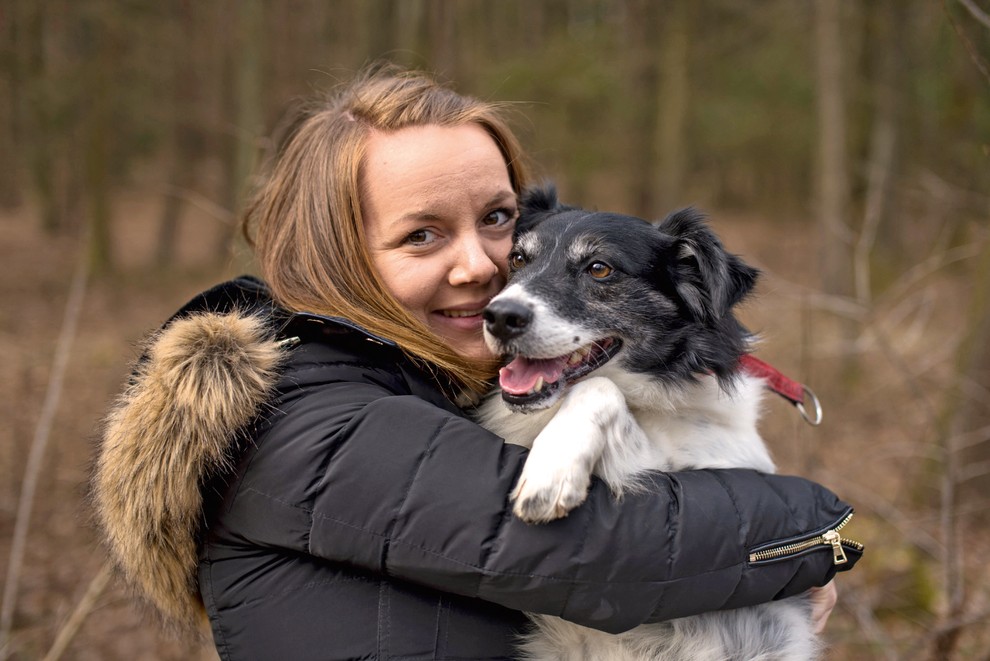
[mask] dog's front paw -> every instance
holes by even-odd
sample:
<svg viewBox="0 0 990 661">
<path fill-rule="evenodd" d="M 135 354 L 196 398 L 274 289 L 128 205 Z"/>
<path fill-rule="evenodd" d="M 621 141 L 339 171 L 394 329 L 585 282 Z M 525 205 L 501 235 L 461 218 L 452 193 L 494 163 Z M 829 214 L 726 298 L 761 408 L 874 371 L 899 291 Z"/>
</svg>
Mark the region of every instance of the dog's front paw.
<svg viewBox="0 0 990 661">
<path fill-rule="evenodd" d="M 514 514 L 527 523 L 546 523 L 567 516 L 570 511 L 585 501 L 590 484 L 590 474 L 579 471 L 560 471 L 546 475 L 536 475 L 537 471 L 529 470 L 528 464 L 512 494 Z"/>
</svg>

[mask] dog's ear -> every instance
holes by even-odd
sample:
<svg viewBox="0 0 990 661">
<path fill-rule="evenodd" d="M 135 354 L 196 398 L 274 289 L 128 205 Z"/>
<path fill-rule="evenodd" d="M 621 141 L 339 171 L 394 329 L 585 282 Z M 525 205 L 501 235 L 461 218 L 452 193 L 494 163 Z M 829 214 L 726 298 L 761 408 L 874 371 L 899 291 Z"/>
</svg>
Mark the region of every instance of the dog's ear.
<svg viewBox="0 0 990 661">
<path fill-rule="evenodd" d="M 674 288 L 694 316 L 703 321 L 721 319 L 754 288 L 759 271 L 743 262 L 739 257 L 726 251 L 718 237 L 706 223 L 702 214 L 693 208 L 688 208 L 673 213 L 658 225 L 659 230 L 673 239 L 672 258 L 668 263 L 674 280 Z"/>
<path fill-rule="evenodd" d="M 545 182 L 540 185 L 529 188 L 524 191 L 519 202 L 520 208 L 520 213 L 529 215 L 544 212 L 551 212 L 559 210 L 563 206 L 559 202 L 555 185 L 550 182 Z"/>
<path fill-rule="evenodd" d="M 517 235 L 534 227 L 552 214 L 572 208 L 561 204 L 558 199 L 556 187 L 551 182 L 546 182 L 540 185 L 532 187 L 525 190 L 519 200 L 519 217 L 515 231 Z"/>
</svg>

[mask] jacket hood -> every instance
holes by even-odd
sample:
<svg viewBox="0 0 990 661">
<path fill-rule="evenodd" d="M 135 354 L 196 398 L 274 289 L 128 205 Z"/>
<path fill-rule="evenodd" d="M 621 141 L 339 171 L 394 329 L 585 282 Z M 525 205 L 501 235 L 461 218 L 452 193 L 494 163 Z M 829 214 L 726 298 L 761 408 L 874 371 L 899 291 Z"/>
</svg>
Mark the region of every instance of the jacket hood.
<svg viewBox="0 0 990 661">
<path fill-rule="evenodd" d="M 203 609 L 196 581 L 199 537 L 203 520 L 201 486 L 208 477 L 230 468 L 239 430 L 258 415 L 277 379 L 282 352 L 263 317 L 236 310 L 225 313 L 200 312 L 177 318 L 148 339 L 127 387 L 105 416 L 89 492 L 97 520 L 112 559 L 124 580 L 157 610 L 171 627 L 193 628 L 201 621 Z"/>
</svg>

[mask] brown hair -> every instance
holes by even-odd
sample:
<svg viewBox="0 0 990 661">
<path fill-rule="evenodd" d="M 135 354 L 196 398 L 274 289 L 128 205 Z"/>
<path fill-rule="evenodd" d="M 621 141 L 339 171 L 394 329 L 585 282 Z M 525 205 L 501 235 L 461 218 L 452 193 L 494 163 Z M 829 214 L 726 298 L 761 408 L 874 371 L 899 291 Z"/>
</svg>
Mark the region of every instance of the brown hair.
<svg viewBox="0 0 990 661">
<path fill-rule="evenodd" d="M 360 172 L 370 131 L 395 131 L 409 126 L 478 124 L 495 140 L 505 160 L 511 184 L 517 195 L 529 181 L 520 145 L 505 121 L 502 106 L 461 95 L 421 73 L 402 70 L 390 65 L 375 65 L 328 97 L 310 105 L 296 118 L 275 158 L 270 175 L 257 192 L 244 217 L 244 233 L 254 246 L 263 278 L 267 281 L 277 302 L 291 310 L 312 312 L 347 318 L 374 334 L 394 340 L 407 354 L 436 366 L 461 386 L 480 393 L 494 373 L 494 361 L 482 364 L 464 359 L 398 303 L 381 282 L 365 245 L 360 199 Z M 250 225 L 257 229 L 254 238 L 250 237 Z"/>
</svg>

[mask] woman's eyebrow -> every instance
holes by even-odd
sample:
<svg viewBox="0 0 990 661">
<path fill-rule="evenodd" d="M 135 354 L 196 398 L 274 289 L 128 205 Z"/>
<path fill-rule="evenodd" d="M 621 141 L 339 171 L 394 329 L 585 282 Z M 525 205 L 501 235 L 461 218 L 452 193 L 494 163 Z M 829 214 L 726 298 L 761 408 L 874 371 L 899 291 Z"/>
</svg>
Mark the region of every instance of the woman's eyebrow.
<svg viewBox="0 0 990 661">
<path fill-rule="evenodd" d="M 397 222 L 418 222 L 427 221 L 432 222 L 441 220 L 441 216 L 435 213 L 427 211 L 412 211 L 404 214 L 397 219 Z"/>
<path fill-rule="evenodd" d="M 510 190 L 502 191 L 495 194 L 488 202 L 486 206 L 502 203 L 511 199 L 514 203 L 516 199 L 516 194 Z"/>
<path fill-rule="evenodd" d="M 424 221 L 431 222 L 442 220 L 442 216 L 431 211 L 423 210 L 410 211 L 400 216 L 396 222 L 420 222 Z M 490 207 L 510 201 L 516 203 L 516 194 L 510 190 L 506 190 L 495 193 L 486 203 L 485 208 Z"/>
</svg>

